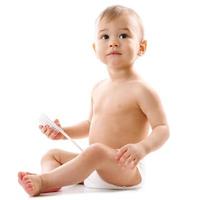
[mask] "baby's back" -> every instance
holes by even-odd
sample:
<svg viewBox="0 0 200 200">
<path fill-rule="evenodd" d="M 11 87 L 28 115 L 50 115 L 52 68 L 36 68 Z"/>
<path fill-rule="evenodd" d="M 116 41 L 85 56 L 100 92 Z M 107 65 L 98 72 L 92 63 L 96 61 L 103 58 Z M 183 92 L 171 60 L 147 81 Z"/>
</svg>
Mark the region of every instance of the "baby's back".
<svg viewBox="0 0 200 200">
<path fill-rule="evenodd" d="M 135 81 L 128 81 L 121 83 L 115 83 L 108 81 L 103 81 L 94 89 L 92 97 L 93 107 L 92 119 L 91 122 L 89 136 L 90 144 L 95 143 L 102 143 L 107 145 L 113 148 L 119 148 L 124 145 L 128 143 L 136 143 L 146 137 L 148 133 L 148 123 L 146 117 L 140 108 L 137 101 L 137 88 L 139 83 Z"/>
</svg>

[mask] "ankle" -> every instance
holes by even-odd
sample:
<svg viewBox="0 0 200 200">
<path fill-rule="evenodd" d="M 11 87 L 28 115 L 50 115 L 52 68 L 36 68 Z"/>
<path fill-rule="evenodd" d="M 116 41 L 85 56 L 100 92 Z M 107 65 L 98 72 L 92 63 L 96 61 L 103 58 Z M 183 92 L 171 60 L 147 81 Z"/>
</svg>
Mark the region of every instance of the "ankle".
<svg viewBox="0 0 200 200">
<path fill-rule="evenodd" d="M 60 187 L 55 186 L 54 181 L 52 181 L 52 178 L 51 180 L 48 173 L 46 173 L 44 174 L 39 175 L 41 182 L 41 191 L 42 193 L 51 192 L 56 192 L 60 190 L 62 188 Z"/>
<path fill-rule="evenodd" d="M 48 181 L 47 176 L 46 174 L 41 174 L 43 175 L 38 175 L 40 179 L 41 185 L 41 191 L 44 191 L 50 187 L 48 182 L 47 179 Z"/>
</svg>

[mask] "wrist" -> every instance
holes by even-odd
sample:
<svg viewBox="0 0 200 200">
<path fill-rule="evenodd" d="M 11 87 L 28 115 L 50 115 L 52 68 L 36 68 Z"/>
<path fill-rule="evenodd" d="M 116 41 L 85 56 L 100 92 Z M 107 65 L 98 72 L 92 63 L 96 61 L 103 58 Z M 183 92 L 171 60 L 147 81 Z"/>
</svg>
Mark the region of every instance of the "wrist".
<svg viewBox="0 0 200 200">
<path fill-rule="evenodd" d="M 144 142 L 142 141 L 138 143 L 142 152 L 143 152 L 144 157 L 145 156 L 151 152 L 149 146 Z"/>
</svg>

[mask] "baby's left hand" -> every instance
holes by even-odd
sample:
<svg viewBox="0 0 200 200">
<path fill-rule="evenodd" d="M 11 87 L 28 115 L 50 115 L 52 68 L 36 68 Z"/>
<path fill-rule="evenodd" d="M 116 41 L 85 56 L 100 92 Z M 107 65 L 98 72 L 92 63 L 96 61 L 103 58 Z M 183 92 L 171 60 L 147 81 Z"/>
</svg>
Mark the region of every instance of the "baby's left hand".
<svg viewBox="0 0 200 200">
<path fill-rule="evenodd" d="M 118 164 L 122 166 L 123 167 L 130 168 L 128 169 L 133 169 L 138 163 L 145 155 L 145 151 L 142 145 L 138 143 L 134 144 L 128 144 L 120 148 L 117 153 L 115 159 L 117 160 Z"/>
</svg>

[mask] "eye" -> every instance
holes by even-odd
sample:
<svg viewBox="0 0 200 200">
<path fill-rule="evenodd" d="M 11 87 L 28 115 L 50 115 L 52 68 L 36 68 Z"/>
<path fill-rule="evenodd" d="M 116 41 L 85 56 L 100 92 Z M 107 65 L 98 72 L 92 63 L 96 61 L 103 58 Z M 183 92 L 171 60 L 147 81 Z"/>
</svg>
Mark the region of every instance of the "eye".
<svg viewBox="0 0 200 200">
<path fill-rule="evenodd" d="M 102 39 L 106 40 L 109 39 L 109 35 L 105 34 L 101 36 L 101 40 Z"/>
<path fill-rule="evenodd" d="M 128 37 L 129 36 L 125 33 L 123 33 L 119 35 L 119 37 L 120 39 L 124 39 Z"/>
</svg>

